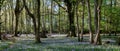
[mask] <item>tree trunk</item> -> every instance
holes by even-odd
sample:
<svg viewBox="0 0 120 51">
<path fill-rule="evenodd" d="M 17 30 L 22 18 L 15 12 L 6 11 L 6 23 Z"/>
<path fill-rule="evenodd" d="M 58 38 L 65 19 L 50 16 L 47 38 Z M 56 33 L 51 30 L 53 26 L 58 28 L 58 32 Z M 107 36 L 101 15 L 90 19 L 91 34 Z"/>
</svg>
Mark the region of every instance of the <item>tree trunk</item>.
<svg viewBox="0 0 120 51">
<path fill-rule="evenodd" d="M 0 39 L 1 41 L 1 37 L 2 33 L 1 35 L 2 31 L 1 28 L 2 20 L 1 22 L 2 18 L 1 19 L 2 13 L 1 12 L 2 6 L 5 0 L 1 0 L 0 3 Z"/>
<path fill-rule="evenodd" d="M 40 20 L 41 16 L 40 9 L 40 0 L 37 0 L 37 16 L 38 20 L 35 21 L 38 21 L 38 27 L 36 27 L 36 30 L 38 28 L 38 30 L 35 31 L 37 31 L 36 34 L 36 43 L 40 43 L 41 42 L 40 39 L 40 34 L 39 36 L 40 28 L 40 23 L 41 25 Z M 36 24 L 36 26 L 37 26 L 37 25 Z"/>
<path fill-rule="evenodd" d="M 18 37 L 17 31 L 18 29 L 18 25 L 19 17 L 19 13 L 15 13 L 16 18 L 14 19 L 16 20 L 15 27 L 15 32 L 14 36 Z"/>
<path fill-rule="evenodd" d="M 33 16 L 32 20 L 33 19 L 34 28 L 35 36 L 35 41 L 36 43 L 40 43 L 41 41 L 40 40 L 39 31 L 38 30 L 40 29 L 37 29 L 37 26 L 35 18 Z"/>
<path fill-rule="evenodd" d="M 50 22 L 50 34 L 52 34 L 53 30 L 53 21 L 52 23 L 53 13 L 52 15 L 53 11 L 53 1 L 51 1 L 51 11 Z"/>
<path fill-rule="evenodd" d="M 3 15 L 0 15 L 0 41 L 1 39 L 1 26 L 2 22 L 1 21 L 1 16 Z M 3 1 L 3 0 L 0 2 L 0 12 L 1 14 L 1 10 L 2 6 L 1 8 Z"/>
<path fill-rule="evenodd" d="M 1 24 L 3 23 L 1 22 L 1 17 L 0 17 L 0 40 L 1 40 Z M 1 10 L 0 10 L 1 11 Z M 1 15 L 0 15 L 1 16 Z"/>
<path fill-rule="evenodd" d="M 80 38 L 79 29 L 79 20 L 78 16 L 79 18 L 78 11 L 79 2 L 78 1 L 76 8 L 76 19 L 77 25 L 76 25 L 78 38 L 78 42 L 80 42 Z"/>
<path fill-rule="evenodd" d="M 42 22 L 43 26 L 42 27 L 41 38 L 47 38 L 46 33 L 45 21 L 45 17 L 42 17 Z"/>
<path fill-rule="evenodd" d="M 97 12 L 98 0 L 94 0 L 94 10 L 95 14 L 94 12 L 94 18 L 95 30 L 95 35 L 97 33 L 97 29 L 98 25 L 97 26 L 98 20 L 98 16 Z"/>
<path fill-rule="evenodd" d="M 59 35 L 61 31 L 61 23 L 60 25 L 61 21 L 60 23 L 61 18 L 60 20 L 61 15 L 61 11 L 59 6 L 59 20 L 58 18 L 59 22 Z"/>
<path fill-rule="evenodd" d="M 92 26 L 91 15 L 90 2 L 91 1 L 87 0 L 87 4 L 88 12 L 88 22 L 89 28 L 90 40 L 91 45 L 94 41 L 93 39 Z"/>
<path fill-rule="evenodd" d="M 16 19 L 15 17 L 16 22 L 15 27 L 15 31 L 14 36 L 18 37 L 18 33 L 17 35 L 18 31 L 17 33 L 18 29 L 18 23 L 19 25 L 18 21 L 19 23 L 19 17 L 21 10 L 22 12 L 23 6 L 21 9 L 20 6 L 20 0 L 17 0 L 16 3 L 15 11 L 15 15 Z"/>
<path fill-rule="evenodd" d="M 40 14 L 39 16 L 40 12 L 39 13 L 40 10 L 40 2 L 41 1 L 37 0 L 38 4 L 37 2 L 38 6 L 37 4 L 38 8 L 37 6 L 37 12 L 38 24 L 37 23 L 36 18 L 29 10 L 26 4 L 26 0 L 23 0 L 23 1 L 25 8 L 25 9 L 30 17 L 33 19 L 34 30 L 35 36 L 35 42 L 37 43 L 41 43 L 39 32 L 40 28 L 40 21 L 39 23 L 40 19 Z M 38 25 L 38 26 L 37 27 L 37 25 Z M 39 27 L 39 28 L 38 29 L 38 27 Z"/>
<path fill-rule="evenodd" d="M 114 0 L 110 0 L 110 9 L 111 7 L 110 12 L 112 13 L 112 4 L 113 2 L 112 1 Z M 111 25 L 112 19 L 111 20 L 112 16 L 111 18 L 112 14 L 111 13 L 109 20 L 109 24 Z M 111 36 L 111 33 L 112 27 L 109 27 L 109 36 Z"/>
<path fill-rule="evenodd" d="M 86 1 L 82 0 L 82 5 L 83 9 L 82 12 L 82 16 L 81 20 L 82 18 L 82 23 L 81 30 L 80 41 L 83 41 L 83 37 L 84 29 L 84 18 L 85 6 L 85 2 Z"/>
<path fill-rule="evenodd" d="M 74 18 L 74 14 L 75 16 L 74 11 L 75 9 L 73 3 L 70 2 L 70 0 L 66 0 L 63 2 L 65 2 L 67 6 L 67 11 L 68 9 L 67 13 L 68 11 L 69 23 L 69 35 L 68 33 L 67 37 L 76 37 L 75 31 Z"/>
<path fill-rule="evenodd" d="M 16 0 L 16 4 L 15 11 L 15 18 L 16 16 L 15 21 L 16 19 L 15 26 L 15 31 L 14 36 L 18 37 L 17 30 L 18 30 L 18 26 L 19 14 L 20 14 L 19 10 L 20 4 L 20 0 Z"/>
<path fill-rule="evenodd" d="M 5 26 L 4 24 L 5 28 L 5 33 L 7 33 L 7 7 L 5 7 L 5 18 L 4 22 L 5 20 Z"/>
<path fill-rule="evenodd" d="M 102 0 L 98 0 L 97 3 L 98 1 L 97 5 L 99 5 L 95 8 L 98 9 L 97 12 L 98 15 L 97 18 L 98 16 L 97 27 L 98 25 L 96 35 L 94 43 L 95 44 L 101 45 L 103 43 L 101 43 L 100 30 L 100 23 L 101 11 Z"/>
<path fill-rule="evenodd" d="M 1 32 L 0 34 L 0 41 L 1 39 Z"/>
<path fill-rule="evenodd" d="M 46 33 L 46 28 L 45 24 L 46 26 L 45 19 L 46 19 L 45 16 L 40 17 L 42 18 L 41 22 L 42 20 L 42 27 L 41 38 L 47 38 Z M 46 13 L 45 3 L 44 2 L 46 1 L 43 0 L 42 3 L 43 1 L 43 5 L 44 9 L 43 9 L 45 13 L 44 14 Z"/>
<path fill-rule="evenodd" d="M 2 36 L 1 31 L 1 21 L 0 23 L 0 41 L 1 39 L 1 34 Z M 1 20 L 1 16 L 0 19 Z"/>
<path fill-rule="evenodd" d="M 69 36 L 71 37 L 73 37 L 71 36 L 76 37 L 75 31 L 74 20 L 74 14 L 70 12 L 69 15 L 69 32 L 70 30 L 69 34 L 70 32 Z"/>
</svg>

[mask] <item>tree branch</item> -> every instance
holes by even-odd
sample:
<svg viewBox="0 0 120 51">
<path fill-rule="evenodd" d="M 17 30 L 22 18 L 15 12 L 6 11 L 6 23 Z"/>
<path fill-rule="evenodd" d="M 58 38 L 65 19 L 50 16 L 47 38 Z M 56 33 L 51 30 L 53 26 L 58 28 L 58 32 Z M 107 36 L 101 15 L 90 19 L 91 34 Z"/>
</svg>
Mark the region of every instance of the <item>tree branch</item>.
<svg viewBox="0 0 120 51">
<path fill-rule="evenodd" d="M 57 3 L 59 7 L 63 8 L 66 12 L 67 10 L 67 8 L 63 7 L 58 1 L 54 0 L 53 1 Z"/>
<path fill-rule="evenodd" d="M 34 16 L 29 10 L 26 4 L 26 0 L 23 0 L 23 2 L 25 9 L 29 15 L 30 17 L 34 18 Z"/>
</svg>

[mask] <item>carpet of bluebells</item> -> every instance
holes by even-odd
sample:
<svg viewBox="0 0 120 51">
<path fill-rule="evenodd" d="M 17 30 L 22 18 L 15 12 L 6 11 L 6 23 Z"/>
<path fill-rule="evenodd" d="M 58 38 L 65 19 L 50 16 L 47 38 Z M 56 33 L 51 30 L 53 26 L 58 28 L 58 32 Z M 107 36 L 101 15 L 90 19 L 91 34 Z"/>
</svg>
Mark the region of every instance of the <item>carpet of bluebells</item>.
<svg viewBox="0 0 120 51">
<path fill-rule="evenodd" d="M 89 37 L 84 38 L 85 41 L 81 42 L 79 42 L 78 43 L 77 38 L 60 36 L 61 37 L 54 37 L 50 38 L 52 37 L 45 38 L 41 38 L 42 43 L 38 43 L 36 44 L 34 40 L 34 35 L 30 35 L 26 36 L 27 35 L 23 35 L 20 37 L 16 37 L 16 42 L 7 41 L 3 42 L 0 41 L 0 51 L 120 51 L 120 46 L 118 46 L 113 43 L 111 44 L 97 45 L 90 44 L 88 41 Z M 106 39 L 102 39 L 103 41 Z"/>
</svg>

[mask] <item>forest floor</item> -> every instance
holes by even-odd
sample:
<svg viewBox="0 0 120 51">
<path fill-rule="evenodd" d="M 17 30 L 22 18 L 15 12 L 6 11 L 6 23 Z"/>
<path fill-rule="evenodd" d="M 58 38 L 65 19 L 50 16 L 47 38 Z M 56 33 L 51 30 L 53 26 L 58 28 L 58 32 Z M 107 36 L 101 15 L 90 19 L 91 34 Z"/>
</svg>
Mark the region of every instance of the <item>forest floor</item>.
<svg viewBox="0 0 120 51">
<path fill-rule="evenodd" d="M 26 35 L 28 36 L 24 35 L 23 35 L 20 37 L 16 37 L 16 42 L 13 42 L 15 43 L 9 41 L 5 42 L 0 42 L 0 51 L 120 51 L 120 46 L 115 45 L 114 40 L 109 38 L 102 38 L 102 41 L 108 41 L 108 40 L 114 43 L 109 44 L 99 45 L 93 45 L 88 42 L 89 37 L 86 35 L 84 36 L 84 40 L 83 42 L 79 42 L 77 41 L 77 37 L 70 37 L 72 38 L 68 37 L 64 37 L 67 36 L 63 34 L 61 35 L 56 35 L 56 34 L 49 36 L 51 37 L 45 38 L 41 38 L 42 43 L 37 44 L 35 43 L 34 42 L 34 35 L 30 34 L 32 35 Z"/>
</svg>

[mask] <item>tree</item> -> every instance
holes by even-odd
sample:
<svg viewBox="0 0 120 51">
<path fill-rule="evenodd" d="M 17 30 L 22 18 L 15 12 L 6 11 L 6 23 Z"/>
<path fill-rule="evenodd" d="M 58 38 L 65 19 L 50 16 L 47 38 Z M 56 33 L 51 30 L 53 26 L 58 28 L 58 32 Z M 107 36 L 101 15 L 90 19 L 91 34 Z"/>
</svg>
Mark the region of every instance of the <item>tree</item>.
<svg viewBox="0 0 120 51">
<path fill-rule="evenodd" d="M 95 32 L 96 36 L 94 41 L 94 45 L 95 44 L 101 45 L 103 43 L 101 43 L 100 30 L 100 23 L 101 11 L 102 0 L 94 0 L 95 4 L 95 21 L 96 19 L 95 23 L 96 21 L 95 27 L 96 25 Z"/>
<path fill-rule="evenodd" d="M 85 7 L 85 2 L 86 1 L 82 0 L 82 8 L 83 6 L 82 11 L 82 19 L 81 17 L 82 21 L 81 25 L 82 23 L 81 28 L 81 34 L 80 41 L 83 41 L 83 37 L 84 29 L 84 19 Z"/>
<path fill-rule="evenodd" d="M 76 37 L 75 28 L 74 20 L 75 16 L 75 9 L 77 8 L 74 8 L 78 5 L 75 3 L 82 1 L 80 0 L 64 0 L 63 2 L 64 2 L 66 7 L 62 6 L 59 2 L 62 2 L 63 1 L 54 0 L 52 1 L 55 1 L 58 5 L 58 6 L 64 9 L 68 14 L 69 26 L 69 32 L 67 36 L 69 37 L 73 37 L 71 36 Z"/>
<path fill-rule="evenodd" d="M 2 22 L 0 22 L 0 41 L 1 39 L 1 26 Z M 1 17 L 0 19 L 1 21 Z"/>
<path fill-rule="evenodd" d="M 15 15 L 16 19 L 15 17 L 16 22 L 15 27 L 15 32 L 14 36 L 18 37 L 16 36 L 18 36 L 18 31 L 17 33 L 18 29 L 18 26 L 19 22 L 18 24 L 19 20 L 20 13 L 23 9 L 23 7 L 20 8 L 21 4 L 20 5 L 20 0 L 16 0 L 16 6 L 14 12 L 15 10 Z"/>
<path fill-rule="evenodd" d="M 98 9 L 97 11 L 98 4 L 98 0 L 94 0 L 94 18 L 95 30 L 95 35 L 97 33 L 98 21 L 98 13 L 97 15 Z"/>
<path fill-rule="evenodd" d="M 91 12 L 90 5 L 90 1 L 89 0 L 85 1 L 87 2 L 88 14 L 88 21 L 89 29 L 90 39 L 90 43 L 93 43 L 94 42 L 93 39 L 92 26 L 92 22 L 91 18 L 92 20 L 91 16 Z"/>
<path fill-rule="evenodd" d="M 45 21 L 45 15 L 43 15 L 42 18 L 42 27 L 41 38 L 47 38 L 46 33 L 46 29 L 45 24 L 46 26 Z M 42 5 L 43 3 L 43 8 L 44 8 L 43 12 L 44 12 L 46 11 L 45 2 L 44 0 L 41 2 L 43 2 Z M 40 12 L 40 14 L 41 14 L 41 13 Z M 46 13 L 44 13 L 44 14 L 45 14 Z"/>
<path fill-rule="evenodd" d="M 37 2 L 36 6 L 37 5 L 36 9 L 37 7 L 37 15 L 36 17 L 31 13 L 28 8 L 26 4 L 26 0 L 23 0 L 24 5 L 25 9 L 30 17 L 32 18 L 34 27 L 35 39 L 36 44 L 37 43 L 41 43 L 39 32 L 40 30 L 40 0 L 35 1 Z M 36 18 L 37 16 L 38 20 L 38 25 L 37 22 Z"/>
<path fill-rule="evenodd" d="M 1 14 L 1 9 L 3 4 L 5 0 L 0 0 L 0 41 L 1 39 L 1 34 L 2 36 L 1 31 L 1 23 L 2 25 L 1 18 L 2 15 Z"/>
<path fill-rule="evenodd" d="M 76 37 L 75 30 L 74 19 L 75 13 L 74 15 L 75 11 L 75 6 L 77 5 L 74 5 L 76 2 L 72 0 L 64 0 L 65 3 L 67 7 L 67 11 L 69 19 L 69 31 L 68 38 L 69 36 L 72 37 L 72 36 Z"/>
<path fill-rule="evenodd" d="M 50 22 L 50 34 L 52 34 L 53 30 L 53 20 L 52 22 L 53 18 L 53 14 L 52 16 L 53 12 L 53 8 L 52 10 L 53 5 L 53 1 L 51 0 L 51 11 Z"/>
<path fill-rule="evenodd" d="M 38 37 L 37 36 L 39 36 L 40 26 L 41 26 L 40 23 L 41 25 L 40 20 L 41 16 L 40 11 L 40 0 L 35 1 L 37 2 L 37 15 L 38 21 L 37 19 L 38 23 L 38 28 L 37 26 L 38 30 L 37 34 L 39 35 L 36 36 L 37 41 L 38 42 L 40 42 L 40 38 Z M 38 40 L 38 38 L 39 38 L 39 39 Z"/>
<path fill-rule="evenodd" d="M 79 14 L 78 14 L 79 2 L 77 2 L 76 5 L 77 5 L 76 8 L 76 28 L 77 32 L 76 32 L 78 36 L 78 43 L 80 41 L 80 37 L 79 30 Z"/>
<path fill-rule="evenodd" d="M 113 1 L 114 0 L 110 0 L 110 12 L 112 13 Z M 108 19 L 110 26 L 113 20 L 111 18 L 112 14 L 111 13 L 109 20 Z M 109 36 L 111 36 L 111 27 L 108 28 L 110 28 L 109 31 Z"/>
</svg>

